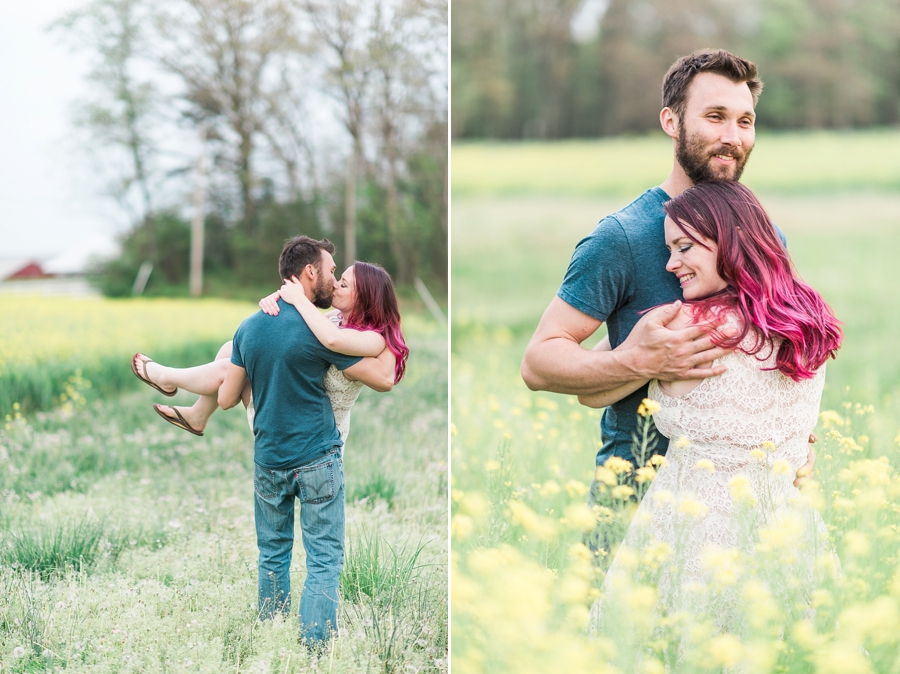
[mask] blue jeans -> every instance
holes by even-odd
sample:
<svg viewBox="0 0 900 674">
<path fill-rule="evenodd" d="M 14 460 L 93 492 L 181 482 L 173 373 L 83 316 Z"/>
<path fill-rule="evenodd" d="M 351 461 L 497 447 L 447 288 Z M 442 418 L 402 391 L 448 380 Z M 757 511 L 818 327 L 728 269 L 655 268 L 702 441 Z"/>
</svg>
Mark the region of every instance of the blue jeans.
<svg viewBox="0 0 900 674">
<path fill-rule="evenodd" d="M 270 618 L 277 612 L 290 613 L 290 569 L 294 536 L 294 498 L 301 501 L 300 519 L 303 544 L 306 552 L 307 575 L 299 607 L 301 638 L 317 642 L 329 640 L 332 630 L 337 630 L 337 611 L 339 599 L 339 578 L 344 560 L 345 499 L 343 470 L 339 447 L 312 464 L 281 470 L 270 470 L 255 466 L 254 474 L 256 531 L 259 552 L 258 589 L 260 619 Z"/>
</svg>

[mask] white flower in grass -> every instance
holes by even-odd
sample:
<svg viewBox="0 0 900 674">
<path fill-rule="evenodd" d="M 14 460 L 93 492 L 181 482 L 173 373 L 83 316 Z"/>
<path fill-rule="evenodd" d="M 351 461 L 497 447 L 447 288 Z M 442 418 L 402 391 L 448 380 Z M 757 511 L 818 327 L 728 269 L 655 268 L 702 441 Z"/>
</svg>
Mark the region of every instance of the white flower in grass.
<svg viewBox="0 0 900 674">
<path fill-rule="evenodd" d="M 26 649 L 22 646 L 18 646 L 13 649 L 12 653 L 12 657 L 17 658 L 23 658 L 26 653 Z"/>
</svg>

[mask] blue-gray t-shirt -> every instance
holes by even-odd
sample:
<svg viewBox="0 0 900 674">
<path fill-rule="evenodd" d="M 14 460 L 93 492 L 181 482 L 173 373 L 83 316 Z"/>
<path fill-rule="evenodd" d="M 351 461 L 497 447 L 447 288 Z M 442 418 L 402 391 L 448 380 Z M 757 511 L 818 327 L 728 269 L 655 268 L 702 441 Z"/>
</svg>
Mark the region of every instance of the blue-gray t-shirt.
<svg viewBox="0 0 900 674">
<path fill-rule="evenodd" d="M 611 345 L 614 349 L 625 340 L 645 310 L 682 299 L 682 292 L 676 277 L 665 269 L 670 255 L 665 243 L 663 204 L 671 198 L 659 187 L 654 187 L 621 210 L 602 219 L 593 232 L 578 243 L 561 286 L 557 294 L 566 303 L 584 313 L 606 323 Z M 637 410 L 641 402 L 649 393 L 647 385 L 606 408 L 601 419 L 601 434 L 603 443 L 596 457 L 597 466 L 613 455 L 636 462 L 632 453 L 633 437 L 637 428 Z M 666 440 L 659 435 L 656 447 L 657 453 L 664 453 L 667 447 Z M 776 226 L 776 231 L 784 244 L 786 238 Z"/>
<path fill-rule="evenodd" d="M 342 443 L 334 418 L 332 406 L 323 386 L 323 376 L 331 363 L 343 371 L 362 359 L 335 353 L 322 345 L 293 306 L 279 300 L 280 314 L 272 316 L 259 312 L 245 319 L 234 335 L 231 362 L 246 369 L 252 390 L 255 409 L 254 434 L 254 462 L 261 467 L 268 469 L 286 469 L 311 463 Z"/>
<path fill-rule="evenodd" d="M 681 299 L 682 293 L 676 277 L 665 269 L 669 256 L 664 237 L 664 203 L 670 198 L 660 187 L 654 187 L 619 211 L 602 219 L 594 231 L 578 243 L 561 286 L 557 294 L 566 303 L 584 313 L 606 323 L 611 345 L 614 349 L 624 341 L 645 310 Z M 596 457 L 598 466 L 613 455 L 634 461 L 632 454 L 632 437 L 636 430 L 637 410 L 642 400 L 648 396 L 647 385 L 606 408 L 601 419 L 602 446 Z M 657 451 L 665 451 L 664 440 L 657 444 Z"/>
</svg>

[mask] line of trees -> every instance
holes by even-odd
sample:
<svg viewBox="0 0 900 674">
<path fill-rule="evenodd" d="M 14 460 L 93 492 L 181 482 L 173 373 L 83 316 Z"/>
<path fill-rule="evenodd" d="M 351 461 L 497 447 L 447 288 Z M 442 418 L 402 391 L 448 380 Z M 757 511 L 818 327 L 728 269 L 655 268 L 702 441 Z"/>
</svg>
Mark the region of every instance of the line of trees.
<svg viewBox="0 0 900 674">
<path fill-rule="evenodd" d="M 52 25 L 73 47 L 92 54 L 92 99 L 79 102 L 76 124 L 110 195 L 120 204 L 130 223 L 120 258 L 99 267 L 100 281 L 109 294 L 128 294 L 138 269 L 147 260 L 155 266 L 147 292 L 184 292 L 189 268 L 191 203 L 204 203 L 206 273 L 218 290 L 277 283 L 277 258 L 285 238 L 301 233 L 331 239 L 339 246 L 338 264 L 363 259 L 382 263 L 402 285 L 418 276 L 447 287 L 447 0 L 93 0 Z M 195 197 L 198 182 L 206 199 Z"/>
<path fill-rule="evenodd" d="M 451 22 L 452 98 L 452 135 L 456 138 L 546 138 L 587 137 L 657 129 L 661 79 L 676 57 L 703 47 L 723 47 L 757 62 L 766 88 L 757 109 L 759 126 L 780 129 L 888 125 L 900 122 L 900 0 L 831 0 L 454 0 Z"/>
</svg>

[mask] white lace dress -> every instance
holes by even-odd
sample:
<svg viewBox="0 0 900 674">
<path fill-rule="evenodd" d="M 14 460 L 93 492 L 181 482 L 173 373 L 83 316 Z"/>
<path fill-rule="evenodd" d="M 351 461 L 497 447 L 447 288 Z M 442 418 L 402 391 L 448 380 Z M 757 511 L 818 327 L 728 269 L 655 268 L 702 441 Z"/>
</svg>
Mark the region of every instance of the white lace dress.
<svg viewBox="0 0 900 674">
<path fill-rule="evenodd" d="M 357 399 L 363 386 L 363 382 L 350 380 L 332 364 L 326 372 L 323 378 L 323 384 L 332 406 L 336 425 L 342 440 L 346 444 L 349 433 L 351 408 Z M 254 428 L 255 408 L 251 395 L 247 408 L 247 417 L 251 432 Z M 335 325 L 340 326 L 342 318 L 339 314 L 329 317 Z"/>
<path fill-rule="evenodd" d="M 729 368 L 723 375 L 706 379 L 683 396 L 668 395 L 655 380 L 650 383 L 649 396 L 661 406 L 653 417 L 659 431 L 670 440 L 665 465 L 661 467 L 642 500 L 604 582 L 602 596 L 616 591 L 617 583 L 627 587 L 636 574 L 656 585 L 658 591 L 657 614 L 670 615 L 677 611 L 713 616 L 721 630 L 738 630 L 736 597 L 717 578 L 723 557 L 736 550 L 752 558 L 761 526 L 779 526 L 780 518 L 802 512 L 802 536 L 813 540 L 796 541 L 797 558 L 787 560 L 802 583 L 813 583 L 815 557 L 827 537 L 821 518 L 812 509 L 798 505 L 799 490 L 792 484 L 798 469 L 807 461 L 809 436 L 816 424 L 825 374 L 824 366 L 810 379 L 796 382 L 773 369 L 775 353 L 765 348 L 756 357 L 737 350 L 718 361 Z M 653 575 L 647 573 L 647 558 L 664 559 Z M 604 611 L 602 602 L 595 606 L 595 622 Z"/>
</svg>

